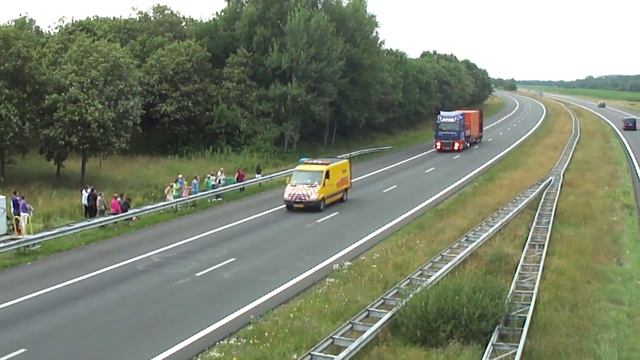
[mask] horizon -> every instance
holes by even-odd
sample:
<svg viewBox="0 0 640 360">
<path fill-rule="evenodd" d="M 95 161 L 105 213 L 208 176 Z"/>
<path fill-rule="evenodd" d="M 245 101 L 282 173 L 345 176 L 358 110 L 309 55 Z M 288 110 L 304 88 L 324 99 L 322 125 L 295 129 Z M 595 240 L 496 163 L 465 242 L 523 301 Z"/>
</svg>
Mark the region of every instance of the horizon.
<svg viewBox="0 0 640 360">
<path fill-rule="evenodd" d="M 461 59 L 467 59 L 486 70 L 492 78 L 514 79 L 518 81 L 576 81 L 590 76 L 599 77 L 617 74 L 632 76 L 640 73 L 640 64 L 634 60 L 640 56 L 640 50 L 629 46 L 624 36 L 618 35 L 635 32 L 635 15 L 640 6 L 620 0 L 610 0 L 604 7 L 584 6 L 577 8 L 570 4 L 548 0 L 541 0 L 534 5 L 526 5 L 526 16 L 522 16 L 522 10 L 503 1 L 491 0 L 482 3 L 469 0 L 455 0 L 445 3 L 427 3 L 417 0 L 368 0 L 367 10 L 378 20 L 377 33 L 386 48 L 401 50 L 414 59 L 424 51 L 436 51 L 443 54 L 452 54 Z M 113 0 L 107 3 L 94 1 L 62 0 L 52 3 L 35 0 L 5 3 L 0 14 L 0 23 L 5 23 L 22 15 L 33 18 L 43 30 L 49 31 L 63 19 L 67 22 L 94 17 L 134 17 L 136 11 L 149 11 L 154 4 L 162 4 L 186 17 L 201 21 L 210 20 L 227 5 L 225 0 L 194 1 L 186 2 L 175 0 Z M 624 56 L 612 56 L 610 51 L 599 51 L 603 49 L 625 49 Z M 451 26 L 451 17 L 445 14 L 455 14 L 455 19 L 461 26 Z M 602 26 L 587 26 L 595 23 Z"/>
</svg>

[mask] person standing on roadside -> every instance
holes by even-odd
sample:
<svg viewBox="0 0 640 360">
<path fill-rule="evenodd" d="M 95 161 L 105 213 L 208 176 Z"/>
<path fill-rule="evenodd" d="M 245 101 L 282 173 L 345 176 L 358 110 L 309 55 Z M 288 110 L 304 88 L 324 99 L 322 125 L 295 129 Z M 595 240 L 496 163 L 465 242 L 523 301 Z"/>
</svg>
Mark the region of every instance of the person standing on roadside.
<svg viewBox="0 0 640 360">
<path fill-rule="evenodd" d="M 180 197 L 181 193 L 181 189 L 179 179 L 176 179 L 172 186 L 172 195 L 173 199 L 181 198 Z"/>
<path fill-rule="evenodd" d="M 128 212 L 131 207 L 131 202 L 130 198 L 124 196 L 124 194 L 122 194 L 121 197 L 121 213 L 125 213 Z"/>
<path fill-rule="evenodd" d="M 259 162 L 256 166 L 255 171 L 255 178 L 258 179 L 262 178 L 262 170 L 261 165 Z M 259 183 L 258 186 L 260 186 L 263 184 Z"/>
<path fill-rule="evenodd" d="M 216 180 L 215 179 L 216 188 L 220 188 L 220 187 L 224 186 L 226 179 L 224 172 L 224 168 L 220 168 L 217 173 Z M 222 200 L 221 195 L 219 194 L 216 195 L 216 200 Z"/>
<path fill-rule="evenodd" d="M 23 235 L 27 233 L 28 226 L 31 220 L 31 213 L 33 209 L 26 201 L 26 197 L 23 195 L 21 196 L 20 197 L 19 207 L 20 213 L 20 220 L 22 228 L 22 233 Z"/>
<path fill-rule="evenodd" d="M 194 176 L 192 181 L 191 184 L 191 193 L 192 195 L 196 195 L 199 191 L 199 178 L 198 176 Z"/>
<path fill-rule="evenodd" d="M 97 216 L 100 217 L 104 216 L 105 214 L 106 209 L 104 195 L 101 191 L 97 196 L 96 199 L 96 204 Z"/>
<path fill-rule="evenodd" d="M 85 185 L 81 192 L 81 202 L 84 208 L 84 216 L 85 218 L 89 218 L 88 204 L 87 198 L 89 193 L 89 186 L 87 185 Z"/>
<path fill-rule="evenodd" d="M 207 174 L 205 178 L 204 185 L 204 190 L 211 190 L 213 187 L 213 178 L 212 174 Z"/>
<path fill-rule="evenodd" d="M 178 177 L 177 182 L 180 188 L 180 193 L 183 194 L 184 192 L 185 184 L 186 186 L 184 178 L 182 174 L 178 174 Z"/>
<path fill-rule="evenodd" d="M 111 215 L 117 215 L 121 213 L 121 208 L 120 203 L 118 199 L 118 194 L 114 194 L 110 204 Z"/>
<path fill-rule="evenodd" d="M 12 221 L 14 224 L 14 228 L 17 234 L 19 234 L 21 229 L 20 224 L 20 198 L 19 193 L 15 190 L 13 190 L 12 195 L 11 201 L 12 209 L 13 220 Z"/>
<path fill-rule="evenodd" d="M 173 196 L 173 187 L 175 183 L 176 182 L 172 182 L 168 184 L 168 185 L 164 190 L 165 200 L 167 201 L 171 201 L 174 199 Z"/>
<path fill-rule="evenodd" d="M 20 212 L 19 206 L 20 204 L 20 198 L 19 194 L 17 190 L 13 190 L 12 193 L 11 203 L 12 207 L 12 214 L 15 216 L 19 216 Z"/>
<path fill-rule="evenodd" d="M 190 186 L 183 180 L 182 190 L 181 197 L 188 197 L 190 193 Z"/>
<path fill-rule="evenodd" d="M 96 188 L 91 187 L 87 196 L 88 216 L 91 220 L 91 218 L 95 218 L 97 215 L 97 195 L 95 189 Z"/>
<path fill-rule="evenodd" d="M 235 179 L 236 183 L 239 183 L 244 182 L 245 178 L 245 174 L 242 168 L 238 168 L 236 172 Z M 243 187 L 239 189 L 240 192 L 244 192 L 244 187 Z"/>
</svg>

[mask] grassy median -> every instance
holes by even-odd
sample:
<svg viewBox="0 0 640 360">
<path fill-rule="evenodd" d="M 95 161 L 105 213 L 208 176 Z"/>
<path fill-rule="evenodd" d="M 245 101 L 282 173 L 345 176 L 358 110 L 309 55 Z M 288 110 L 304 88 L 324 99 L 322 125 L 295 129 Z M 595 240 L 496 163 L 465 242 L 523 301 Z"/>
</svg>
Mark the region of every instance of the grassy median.
<svg viewBox="0 0 640 360">
<path fill-rule="evenodd" d="M 282 306 L 266 314 L 228 339 L 200 355 L 200 359 L 290 359 L 299 356 L 405 276 L 411 272 L 523 190 L 547 174 L 559 156 L 571 131 L 571 122 L 568 114 L 558 105 L 547 103 L 548 119 L 533 136 L 468 186 L 435 208 L 429 211 L 352 262 L 345 263 L 324 280 Z M 490 262 L 501 269 L 513 269 L 510 250 L 499 245 L 496 251 L 487 245 L 482 251 L 488 251 L 492 253 Z M 507 238 L 521 247 L 525 237 L 520 230 L 509 230 L 514 224 L 526 228 L 527 220 L 531 218 L 531 210 L 527 210 L 517 221 L 495 239 Z M 465 209 L 466 216 L 451 216 L 452 209 Z M 506 274 L 503 281 L 509 281 Z"/>
<path fill-rule="evenodd" d="M 537 305 L 525 349 L 526 359 L 637 359 L 640 352 L 640 234 L 635 200 L 626 158 L 617 138 L 609 126 L 585 111 L 578 111 L 582 124 L 582 139 L 565 176 Z"/>
<path fill-rule="evenodd" d="M 592 99 L 607 100 L 618 100 L 625 101 L 640 102 L 640 92 L 622 91 L 602 89 L 572 88 L 567 88 L 550 86 L 534 85 L 521 86 L 524 89 L 530 89 L 536 91 L 550 92 L 568 95 L 588 97 Z"/>
<path fill-rule="evenodd" d="M 613 107 L 630 112 L 640 112 L 640 92 L 630 92 L 599 89 L 590 89 L 568 88 L 541 86 L 528 85 L 521 88 L 535 92 L 540 91 L 573 96 L 580 98 L 582 98 L 595 103 L 605 101 L 607 107 Z"/>
</svg>

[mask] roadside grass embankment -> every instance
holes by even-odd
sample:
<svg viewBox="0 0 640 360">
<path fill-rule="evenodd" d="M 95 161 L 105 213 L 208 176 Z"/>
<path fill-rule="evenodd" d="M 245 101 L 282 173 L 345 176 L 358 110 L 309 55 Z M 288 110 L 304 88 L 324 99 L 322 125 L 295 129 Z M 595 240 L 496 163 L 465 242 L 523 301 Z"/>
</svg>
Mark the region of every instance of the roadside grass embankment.
<svg viewBox="0 0 640 360">
<path fill-rule="evenodd" d="M 548 118 L 532 137 L 462 190 L 351 262 L 344 263 L 326 278 L 283 305 L 269 312 L 227 339 L 199 355 L 198 359 L 291 359 L 301 355 L 393 285 L 425 262 L 522 191 L 548 173 L 558 158 L 571 131 L 571 120 L 565 110 L 558 105 L 547 102 Z M 468 260 L 464 266 L 472 269 L 476 267 L 499 268 L 503 283 L 508 284 L 524 241 L 527 227 L 531 222 L 533 210 L 529 208 L 479 250 L 481 254 L 489 252 L 491 256 Z M 452 216 L 454 209 L 464 209 L 464 216 Z M 478 346 L 470 352 L 466 349 L 460 351 L 476 354 L 481 350 Z M 494 244 L 510 243 L 512 248 Z M 405 355 L 389 358 L 400 359 Z"/>
<path fill-rule="evenodd" d="M 614 107 L 621 110 L 637 114 L 640 113 L 640 92 L 626 92 L 609 90 L 587 89 L 570 89 L 558 87 L 532 86 L 522 86 L 522 90 L 539 91 L 569 95 L 584 99 L 596 103 L 605 100 L 606 106 L 609 107 Z"/>
<path fill-rule="evenodd" d="M 609 126 L 586 111 L 576 110 L 582 121 L 582 139 L 566 174 L 560 197 L 537 303 L 524 353 L 526 359 L 637 359 L 640 353 L 640 246 L 640 233 L 634 193 L 627 160 L 618 139 Z"/>
<path fill-rule="evenodd" d="M 631 102 L 640 102 L 640 92 L 634 92 L 599 89 L 573 88 L 568 88 L 537 85 L 523 85 L 519 88 L 537 91 L 547 92 L 586 97 L 596 100 L 617 100 Z"/>
<path fill-rule="evenodd" d="M 189 182 L 195 175 L 200 175 L 202 180 L 205 173 L 224 167 L 228 176 L 233 177 L 236 168 L 244 168 L 249 178 L 253 177 L 254 164 L 261 163 L 265 173 L 293 166 L 300 156 L 291 154 L 279 154 L 265 159 L 258 154 L 208 153 L 189 157 L 116 156 L 105 160 L 101 164 L 96 160 L 88 163 L 88 183 L 96 186 L 109 199 L 109 194 L 124 192 L 132 198 L 134 207 L 163 200 L 163 188 L 181 172 Z M 7 194 L 13 187 L 26 194 L 35 211 L 33 219 L 35 232 L 82 219 L 80 191 L 73 186 L 77 181 L 76 176 L 79 172 L 80 162 L 74 157 L 68 161 L 62 177 L 58 180 L 52 173 L 53 167 L 34 154 L 29 154 L 12 169 L 6 183 L 2 187 Z M 224 194 L 222 202 L 198 201 L 194 207 L 184 206 L 178 212 L 168 211 L 147 215 L 133 222 L 125 221 L 46 242 L 37 250 L 15 251 L 0 254 L 0 269 L 31 262 L 48 255 L 119 235 L 224 203 L 263 191 L 284 186 L 283 180 L 270 182 L 261 187 L 247 187 L 245 193 L 235 192 Z M 416 128 L 387 133 L 363 134 L 348 141 L 340 140 L 335 147 L 310 149 L 300 148 L 298 154 L 314 156 L 337 155 L 361 148 L 384 144 L 399 149 L 430 141 L 433 135 L 432 121 Z M 487 116 L 493 116 L 505 106 L 504 99 L 492 96 L 482 105 Z"/>
</svg>

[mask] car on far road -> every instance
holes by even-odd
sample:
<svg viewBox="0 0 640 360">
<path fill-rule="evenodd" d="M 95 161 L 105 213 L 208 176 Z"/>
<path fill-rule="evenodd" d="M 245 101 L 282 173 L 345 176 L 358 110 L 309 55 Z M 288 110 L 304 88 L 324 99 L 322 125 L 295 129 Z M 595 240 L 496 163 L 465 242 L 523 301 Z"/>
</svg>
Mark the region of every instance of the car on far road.
<svg viewBox="0 0 640 360">
<path fill-rule="evenodd" d="M 605 102 L 602 102 L 602 101 L 598 103 L 598 107 L 601 108 L 605 108 L 606 106 Z"/>
<path fill-rule="evenodd" d="M 625 117 L 623 120 L 623 130 L 637 130 L 637 119 L 633 117 Z"/>
</svg>

